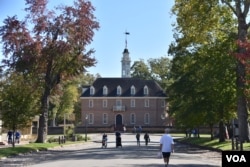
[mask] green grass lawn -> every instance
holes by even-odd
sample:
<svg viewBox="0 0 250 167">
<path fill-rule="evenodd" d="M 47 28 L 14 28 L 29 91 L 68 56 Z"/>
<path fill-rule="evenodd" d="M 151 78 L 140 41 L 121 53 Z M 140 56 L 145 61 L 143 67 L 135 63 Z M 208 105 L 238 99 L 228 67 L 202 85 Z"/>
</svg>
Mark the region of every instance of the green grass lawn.
<svg viewBox="0 0 250 167">
<path fill-rule="evenodd" d="M 58 143 L 32 143 L 30 144 L 22 145 L 18 145 L 13 148 L 14 147 L 10 147 L 2 148 L 0 150 L 0 158 L 3 157 L 7 157 L 12 155 L 16 155 L 22 153 L 26 153 L 39 150 L 47 150 L 47 148 L 55 147 L 59 145 Z"/>
<path fill-rule="evenodd" d="M 13 149 L 13 147 L 0 148 L 0 158 L 5 157 L 21 154 L 19 153 L 27 153 L 37 151 L 47 150 L 48 148 L 52 148 L 61 146 L 62 145 L 66 145 L 75 144 L 84 143 L 84 141 L 77 141 L 73 142 L 69 141 L 64 144 L 59 144 L 58 142 L 48 143 L 31 143 L 23 145 L 16 145 Z"/>
<path fill-rule="evenodd" d="M 201 146 L 204 146 L 213 148 L 223 150 L 223 151 L 228 150 L 232 150 L 232 142 L 231 140 L 227 140 L 224 142 L 219 142 L 219 139 L 217 138 L 213 140 L 211 140 L 210 135 L 202 135 L 204 134 L 200 135 L 200 138 L 193 138 L 195 137 L 185 138 L 185 137 L 177 139 L 180 140 L 178 141 L 184 142 Z M 250 151 L 250 143 L 243 143 L 243 150 L 248 151 Z M 174 133 L 173 136 L 175 136 Z"/>
</svg>

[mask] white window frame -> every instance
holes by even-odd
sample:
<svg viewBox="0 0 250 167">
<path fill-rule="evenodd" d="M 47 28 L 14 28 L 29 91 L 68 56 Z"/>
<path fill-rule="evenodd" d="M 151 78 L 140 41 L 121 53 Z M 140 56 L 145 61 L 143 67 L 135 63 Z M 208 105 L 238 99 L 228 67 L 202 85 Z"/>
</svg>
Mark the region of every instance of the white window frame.
<svg viewBox="0 0 250 167">
<path fill-rule="evenodd" d="M 105 98 L 103 101 L 103 108 L 107 108 L 108 104 L 108 102 Z"/>
<path fill-rule="evenodd" d="M 148 107 L 147 108 L 151 105 L 149 105 L 150 103 L 149 99 L 145 99 L 144 102 L 144 107 Z"/>
<path fill-rule="evenodd" d="M 162 100 L 161 103 L 161 107 L 165 107 L 165 100 Z"/>
<path fill-rule="evenodd" d="M 149 113 L 145 113 L 144 116 L 144 124 L 150 124 L 150 117 Z"/>
<path fill-rule="evenodd" d="M 90 88 L 90 94 L 91 96 L 95 94 L 95 89 L 92 85 Z"/>
<path fill-rule="evenodd" d="M 94 106 L 94 102 L 91 98 L 89 101 L 89 108 L 93 108 Z"/>
<path fill-rule="evenodd" d="M 122 106 L 122 100 L 118 99 L 116 101 L 116 106 Z"/>
<path fill-rule="evenodd" d="M 117 94 L 119 97 L 122 93 L 122 91 L 121 86 L 117 86 Z"/>
<path fill-rule="evenodd" d="M 135 99 L 131 99 L 131 105 L 129 105 L 133 108 L 136 107 Z"/>
<path fill-rule="evenodd" d="M 131 113 L 130 116 L 130 124 L 136 124 L 136 114 L 135 113 Z"/>
<path fill-rule="evenodd" d="M 135 95 L 135 88 L 133 84 L 131 87 L 131 92 L 130 92 L 132 96 Z"/>
<path fill-rule="evenodd" d="M 104 86 L 103 87 L 103 94 L 105 97 L 108 93 L 108 89 L 106 85 Z"/>
<path fill-rule="evenodd" d="M 108 124 L 108 114 L 107 113 L 103 113 L 103 124 Z"/>
<path fill-rule="evenodd" d="M 149 86 L 145 85 L 143 90 L 144 94 L 144 95 L 148 95 L 149 93 L 148 87 Z"/>
<path fill-rule="evenodd" d="M 92 113 L 91 112 L 88 116 L 88 123 L 90 124 L 94 124 L 94 114 Z"/>
</svg>

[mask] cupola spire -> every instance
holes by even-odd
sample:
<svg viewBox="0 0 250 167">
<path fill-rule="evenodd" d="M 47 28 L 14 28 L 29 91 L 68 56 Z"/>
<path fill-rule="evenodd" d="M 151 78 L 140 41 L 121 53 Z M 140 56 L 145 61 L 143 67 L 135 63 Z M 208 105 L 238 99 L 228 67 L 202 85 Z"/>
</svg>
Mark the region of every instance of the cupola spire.
<svg viewBox="0 0 250 167">
<path fill-rule="evenodd" d="M 125 32 L 125 48 L 123 52 L 123 56 L 121 61 L 122 65 L 122 78 L 129 78 L 131 77 L 130 70 L 130 65 L 131 61 L 129 56 L 129 52 L 127 48 L 127 35 L 130 35 L 130 33 L 126 31 Z"/>
</svg>

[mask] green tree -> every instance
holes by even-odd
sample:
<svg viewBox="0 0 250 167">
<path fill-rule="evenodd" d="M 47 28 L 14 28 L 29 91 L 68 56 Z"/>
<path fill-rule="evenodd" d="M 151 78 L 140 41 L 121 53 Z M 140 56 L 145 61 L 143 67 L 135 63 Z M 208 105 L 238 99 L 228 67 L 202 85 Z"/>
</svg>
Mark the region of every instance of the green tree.
<svg viewBox="0 0 250 167">
<path fill-rule="evenodd" d="M 85 73 L 73 78 L 69 81 L 60 83 L 57 87 L 57 88 L 56 90 L 55 88 L 50 97 L 50 99 L 49 118 L 51 122 L 51 125 L 54 126 L 60 122 L 64 121 L 65 114 L 66 115 L 76 115 L 75 120 L 71 120 L 76 126 L 81 120 L 81 102 L 79 96 L 81 95 L 82 91 L 82 85 L 88 85 L 93 83 L 97 76 L 98 77 L 100 76 L 98 75 L 94 76 L 94 75 L 87 73 Z M 68 120 L 67 117 L 66 120 Z"/>
<path fill-rule="evenodd" d="M 161 86 L 166 91 L 169 86 L 171 83 L 170 73 L 171 67 L 171 60 L 169 58 L 165 57 L 159 57 L 161 58 L 149 59 L 148 61 L 149 67 L 151 70 L 151 74 L 153 79 L 157 81 Z"/>
<path fill-rule="evenodd" d="M 91 43 L 94 33 L 99 27 L 99 25 L 93 13 L 95 10 L 90 1 L 80 0 L 75 1 L 73 6 L 63 6 L 57 7 L 58 11 L 49 10 L 47 7 L 47 0 L 26 0 L 27 8 L 25 9 L 27 12 L 27 18 L 23 21 L 18 20 L 16 16 L 5 19 L 4 24 L 0 29 L 0 33 L 3 43 L 3 52 L 5 56 L 10 58 L 3 61 L 9 68 L 27 73 L 33 76 L 35 82 L 39 83 L 42 89 L 41 98 L 41 107 L 40 111 L 38 135 L 37 142 L 42 143 L 46 142 L 48 118 L 49 100 L 51 93 L 61 81 L 70 80 L 74 76 L 78 75 L 85 71 L 87 67 L 93 66 L 97 61 L 91 56 L 94 51 L 93 49 L 87 50 L 86 46 Z"/>
<path fill-rule="evenodd" d="M 27 78 L 23 78 L 23 76 L 19 74 L 15 73 L 14 73 L 7 75 L 3 81 L 2 79 L 1 90 L 1 105 L 1 118 L 3 121 L 3 126 L 6 128 L 15 132 L 26 127 L 30 127 L 32 123 L 32 119 L 38 114 L 38 110 L 37 106 L 38 102 L 37 90 L 36 90 L 27 82 Z M 14 137 L 12 144 L 14 148 L 15 146 Z"/>
<path fill-rule="evenodd" d="M 169 58 L 165 57 L 162 57 L 158 58 L 152 58 L 148 60 L 147 59 L 147 63 L 144 62 L 144 60 L 135 61 L 131 68 L 132 73 L 131 74 L 132 77 L 145 79 L 148 80 L 154 80 L 158 82 L 161 86 L 163 89 L 167 90 L 167 88 L 170 84 L 171 83 L 170 76 L 171 62 Z"/>
<path fill-rule="evenodd" d="M 221 121 L 220 132 L 220 141 L 224 141 L 224 123 L 233 118 L 236 98 L 235 93 L 235 75 L 234 71 L 235 67 L 235 61 L 232 55 L 229 54 L 235 49 L 234 41 L 236 29 L 234 25 L 235 21 L 229 11 L 224 6 L 216 5 L 215 1 L 210 3 L 192 0 L 187 3 L 177 0 L 175 5 L 173 11 L 177 16 L 177 20 L 175 40 L 176 43 L 171 45 L 168 52 L 174 56 L 171 74 L 174 80 L 174 84 L 169 88 L 171 93 L 170 93 L 172 112 L 178 121 L 180 125 L 189 127 L 205 125 L 209 125 L 211 128 L 211 138 L 213 138 L 213 125 Z M 196 116 L 198 119 L 185 119 L 189 116 L 192 117 Z M 181 5 L 185 5 L 186 8 L 182 10 Z"/>
<path fill-rule="evenodd" d="M 226 33 L 231 34 L 235 32 L 235 36 L 234 41 L 238 40 L 242 42 L 246 42 L 249 27 L 248 16 L 250 1 L 246 0 L 210 0 L 206 1 L 198 0 L 192 0 L 188 1 L 176 0 L 174 5 L 173 11 L 177 16 L 177 22 L 176 29 L 180 34 L 175 36 L 179 36 L 179 42 L 182 46 L 186 46 L 190 48 L 198 46 L 204 44 L 212 38 L 213 39 L 219 33 Z M 237 96 L 237 114 L 239 121 L 239 127 L 240 141 L 249 141 L 248 111 L 247 102 L 247 97 L 245 93 L 246 89 L 246 66 L 240 61 L 238 60 L 236 70 Z M 246 49 L 239 46 L 235 52 L 242 54 L 246 53 Z M 236 21 L 232 21 L 233 18 Z"/>
<path fill-rule="evenodd" d="M 140 61 L 135 61 L 133 65 L 131 67 L 131 76 L 134 78 L 139 78 L 148 80 L 152 79 L 152 74 L 151 76 L 150 70 L 148 66 L 144 61 L 143 59 L 138 60 Z"/>
</svg>

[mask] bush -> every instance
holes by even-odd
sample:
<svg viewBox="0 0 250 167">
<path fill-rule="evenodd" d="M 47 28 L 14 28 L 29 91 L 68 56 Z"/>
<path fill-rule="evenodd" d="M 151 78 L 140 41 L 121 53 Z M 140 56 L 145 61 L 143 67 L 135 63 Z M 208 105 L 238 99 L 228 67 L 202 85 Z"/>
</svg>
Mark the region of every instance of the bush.
<svg viewBox="0 0 250 167">
<path fill-rule="evenodd" d="M 49 143 L 58 142 L 58 138 L 53 137 L 49 137 L 51 138 L 48 138 L 48 141 Z"/>
<path fill-rule="evenodd" d="M 74 133 L 74 126 L 73 125 L 71 126 L 67 126 L 69 127 L 65 130 L 65 134 L 67 138 L 72 138 Z"/>
<path fill-rule="evenodd" d="M 75 136 L 77 137 L 77 141 L 83 141 L 84 139 L 84 137 L 82 135 L 78 134 Z"/>
</svg>

